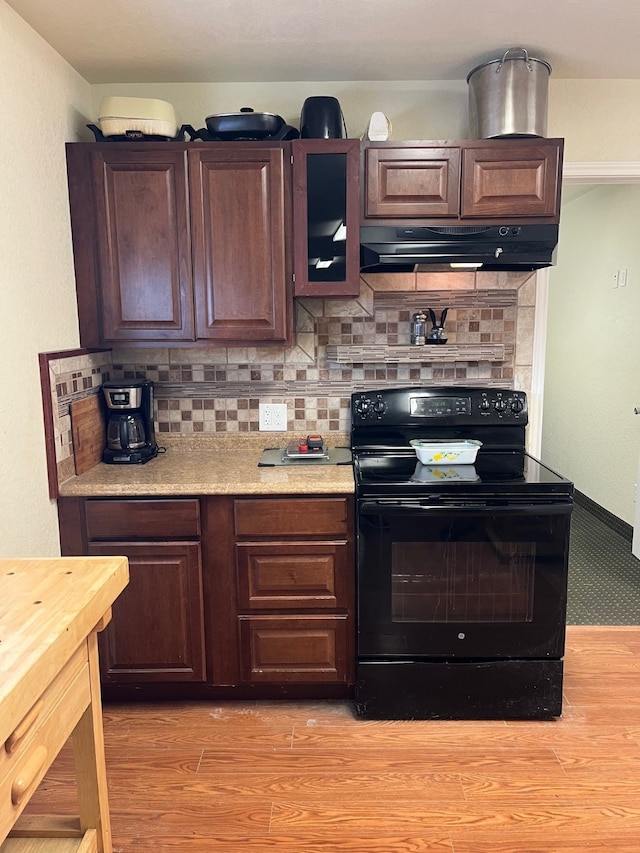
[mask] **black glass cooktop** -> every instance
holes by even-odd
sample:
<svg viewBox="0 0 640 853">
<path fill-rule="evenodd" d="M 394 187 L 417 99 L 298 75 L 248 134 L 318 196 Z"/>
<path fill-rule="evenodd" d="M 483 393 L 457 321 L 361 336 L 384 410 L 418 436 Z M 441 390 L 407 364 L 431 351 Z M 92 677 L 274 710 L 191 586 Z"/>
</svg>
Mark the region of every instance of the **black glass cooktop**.
<svg viewBox="0 0 640 853">
<path fill-rule="evenodd" d="M 478 496 L 531 494 L 570 495 L 573 490 L 572 483 L 526 453 L 515 451 L 479 454 L 474 465 L 424 464 L 419 462 L 413 450 L 389 450 L 382 451 L 360 451 L 355 454 L 355 471 L 357 491 L 360 496 L 392 497 L 409 495 L 414 496 L 445 490 L 452 493 L 465 492 Z"/>
</svg>

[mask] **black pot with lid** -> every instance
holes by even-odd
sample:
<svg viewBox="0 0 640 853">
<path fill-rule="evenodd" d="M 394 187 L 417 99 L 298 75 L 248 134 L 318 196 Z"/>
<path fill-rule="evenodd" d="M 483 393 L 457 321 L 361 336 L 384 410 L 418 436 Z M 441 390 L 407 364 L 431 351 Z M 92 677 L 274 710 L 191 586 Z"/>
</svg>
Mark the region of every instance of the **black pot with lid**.
<svg viewBox="0 0 640 853">
<path fill-rule="evenodd" d="M 224 141 L 257 140 L 283 140 L 297 137 L 298 133 L 295 129 L 288 125 L 281 116 L 271 113 L 254 111 L 252 107 L 243 107 L 239 112 L 215 114 L 206 117 L 206 131 L 198 131 L 199 138 Z"/>
</svg>

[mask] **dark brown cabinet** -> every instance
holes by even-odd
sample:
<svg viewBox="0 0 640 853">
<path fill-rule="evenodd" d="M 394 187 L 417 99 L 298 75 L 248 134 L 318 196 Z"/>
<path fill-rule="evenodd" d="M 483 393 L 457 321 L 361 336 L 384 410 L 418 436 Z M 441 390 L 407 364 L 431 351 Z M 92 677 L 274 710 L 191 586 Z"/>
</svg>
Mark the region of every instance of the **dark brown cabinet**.
<svg viewBox="0 0 640 853">
<path fill-rule="evenodd" d="M 200 505 L 198 499 L 144 500 L 61 499 L 59 503 L 62 555 L 86 554 L 92 556 L 123 555 L 129 557 L 130 583 L 113 605 L 112 620 L 100 637 L 100 657 L 103 684 L 145 684 L 183 682 L 204 682 L 206 678 L 205 655 L 203 575 L 201 544 Z"/>
<path fill-rule="evenodd" d="M 196 333 L 197 339 L 224 342 L 257 342 L 286 341 L 289 335 L 289 284 L 291 277 L 285 248 L 290 212 L 287 203 L 287 187 L 283 144 L 258 144 L 254 142 L 196 147 L 189 150 Z"/>
<path fill-rule="evenodd" d="M 101 670 L 104 683 L 185 682 L 205 682 L 203 619 L 202 567 L 200 543 L 167 542 L 149 543 L 123 541 L 106 543 L 92 542 L 87 548 L 89 556 L 126 555 L 129 560 L 130 583 L 113 607 L 113 618 L 101 638 Z"/>
<path fill-rule="evenodd" d="M 359 175 L 360 141 L 355 139 L 302 139 L 292 141 L 293 168 L 294 254 L 294 295 L 329 297 L 358 295 L 360 290 L 359 267 Z"/>
<path fill-rule="evenodd" d="M 364 148 L 364 219 L 394 218 L 457 217 L 459 213 L 460 185 L 460 147 L 431 147 L 400 145 L 369 145 Z"/>
<path fill-rule="evenodd" d="M 220 496 L 187 498 L 59 498 L 58 505 L 62 555 L 125 555 L 129 558 L 130 583 L 113 605 L 113 619 L 101 636 L 100 655 L 102 679 L 108 696 L 265 696 L 293 695 L 334 698 L 347 695 L 354 678 L 355 643 L 354 612 L 355 578 L 354 515 L 353 496 Z"/>
<path fill-rule="evenodd" d="M 292 274 L 287 239 L 290 218 L 289 191 L 289 143 L 138 143 L 71 143 L 67 145 L 68 174 L 81 342 L 84 347 L 118 343 L 215 341 L 224 343 L 285 342 L 290 332 Z"/>
<path fill-rule="evenodd" d="M 363 223 L 403 222 L 436 223 L 451 225 L 454 221 L 493 222 L 502 220 L 558 223 L 559 219 L 563 139 L 501 139 L 497 140 L 474 140 L 446 143 L 369 143 L 363 147 Z"/>
<path fill-rule="evenodd" d="M 234 502 L 235 537 L 235 559 L 237 575 L 237 609 L 240 643 L 240 678 L 244 683 L 349 683 L 353 674 L 352 599 L 354 561 L 351 530 L 352 507 L 347 497 L 310 498 L 306 497 L 266 498 L 237 498 Z"/>
</svg>

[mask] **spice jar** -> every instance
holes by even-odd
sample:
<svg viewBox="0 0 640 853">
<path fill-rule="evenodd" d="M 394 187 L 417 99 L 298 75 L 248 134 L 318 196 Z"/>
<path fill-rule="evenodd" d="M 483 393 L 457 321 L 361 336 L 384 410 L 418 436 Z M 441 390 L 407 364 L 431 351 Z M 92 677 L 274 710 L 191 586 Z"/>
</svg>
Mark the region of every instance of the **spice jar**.
<svg viewBox="0 0 640 853">
<path fill-rule="evenodd" d="M 411 323 L 411 345 L 424 345 L 426 342 L 426 330 L 427 316 L 424 311 L 418 311 L 413 315 Z"/>
</svg>

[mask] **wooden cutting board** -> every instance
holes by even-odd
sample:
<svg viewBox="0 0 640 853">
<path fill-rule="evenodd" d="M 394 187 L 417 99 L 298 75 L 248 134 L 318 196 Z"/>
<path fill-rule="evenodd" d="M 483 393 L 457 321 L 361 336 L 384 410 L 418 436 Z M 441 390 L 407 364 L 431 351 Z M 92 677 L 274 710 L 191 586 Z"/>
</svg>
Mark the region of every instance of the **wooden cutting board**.
<svg viewBox="0 0 640 853">
<path fill-rule="evenodd" d="M 94 395 L 72 402 L 70 407 L 75 464 L 75 471 L 78 476 L 101 462 L 102 454 L 106 444 L 106 430 L 101 398 L 98 393 Z"/>
</svg>

